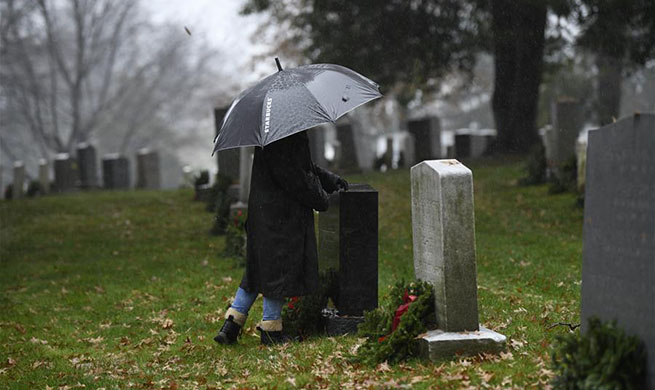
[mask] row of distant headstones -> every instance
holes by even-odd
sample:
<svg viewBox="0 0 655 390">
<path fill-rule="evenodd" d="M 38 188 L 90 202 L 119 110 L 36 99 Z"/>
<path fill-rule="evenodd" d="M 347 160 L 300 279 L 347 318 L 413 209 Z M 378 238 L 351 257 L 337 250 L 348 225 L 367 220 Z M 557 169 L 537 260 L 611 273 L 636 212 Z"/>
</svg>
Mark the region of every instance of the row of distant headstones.
<svg viewBox="0 0 655 390">
<path fill-rule="evenodd" d="M 418 162 L 438 158 L 456 158 L 461 159 L 481 157 L 489 152 L 497 136 L 496 129 L 460 129 L 446 133 L 452 133 L 452 137 L 444 135 L 439 117 L 429 116 L 407 121 L 406 131 L 386 136 L 386 152 L 373 163 L 373 167 L 378 169 L 384 165 L 387 169 L 399 167 L 410 167 Z M 577 155 L 583 162 L 578 164 L 582 172 L 579 176 L 583 177 L 584 157 L 586 150 L 586 139 L 581 139 L 582 143 L 578 144 L 578 137 L 584 126 L 584 107 L 577 101 L 569 99 L 562 99 L 553 103 L 551 113 L 551 124 L 540 130 L 541 138 L 545 148 L 548 162 L 548 174 L 556 175 L 558 167 L 568 159 Z M 356 170 L 367 166 L 358 155 L 356 143 L 357 132 L 352 124 L 345 122 L 336 125 L 336 142 L 331 146 L 335 149 L 331 168 L 345 170 Z M 320 129 L 308 131 L 313 158 L 319 166 L 329 166 L 325 156 L 325 132 Z M 229 162 L 224 163 L 224 170 L 238 169 L 237 150 L 220 152 L 224 154 L 233 154 L 228 160 L 233 162 L 231 167 L 225 167 Z M 222 118 L 220 114 L 221 110 L 217 110 L 217 128 Z"/>
<path fill-rule="evenodd" d="M 33 180 L 28 184 L 23 161 L 15 161 L 13 167 L 13 181 L 5 192 L 4 197 L 19 198 L 28 195 L 68 192 L 80 189 L 129 189 L 131 185 L 130 174 L 130 162 L 127 157 L 116 154 L 105 155 L 102 159 L 102 187 L 98 177 L 96 150 L 94 146 L 85 143 L 77 145 L 77 158 L 72 157 L 67 153 L 60 153 L 54 157 L 54 181 L 50 177 L 51 171 L 49 161 L 45 159 L 39 160 L 38 175 L 38 180 Z M 137 169 L 137 176 L 136 187 L 147 189 L 160 189 L 160 166 L 158 153 L 145 148 L 139 150 L 136 155 Z"/>
</svg>

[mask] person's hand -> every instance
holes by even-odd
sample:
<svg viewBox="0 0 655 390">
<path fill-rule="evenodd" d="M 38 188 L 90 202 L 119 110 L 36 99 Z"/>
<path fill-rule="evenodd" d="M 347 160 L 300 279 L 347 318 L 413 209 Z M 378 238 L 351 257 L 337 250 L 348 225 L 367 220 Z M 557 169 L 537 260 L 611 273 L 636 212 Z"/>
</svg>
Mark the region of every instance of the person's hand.
<svg viewBox="0 0 655 390">
<path fill-rule="evenodd" d="M 344 179 L 340 177 L 338 177 L 336 181 L 336 185 L 339 191 L 340 190 L 347 191 L 349 186 L 348 182 Z"/>
</svg>

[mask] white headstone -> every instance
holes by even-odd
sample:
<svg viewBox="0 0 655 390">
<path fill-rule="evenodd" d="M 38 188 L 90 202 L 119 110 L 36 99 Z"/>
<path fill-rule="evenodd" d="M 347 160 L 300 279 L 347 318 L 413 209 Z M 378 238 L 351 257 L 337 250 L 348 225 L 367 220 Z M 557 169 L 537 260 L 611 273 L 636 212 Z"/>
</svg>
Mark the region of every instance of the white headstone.
<svg viewBox="0 0 655 390">
<path fill-rule="evenodd" d="M 412 219 L 414 247 L 414 267 L 417 278 L 431 283 L 435 288 L 435 301 L 439 328 L 446 331 L 476 331 L 479 326 L 478 318 L 475 248 L 472 171 L 456 160 L 431 160 L 422 162 L 411 169 Z"/>
<path fill-rule="evenodd" d="M 423 335 L 420 342 L 422 353 L 433 360 L 455 354 L 474 354 L 482 352 L 496 352 L 504 349 L 505 337 L 487 329 L 480 327 L 478 319 L 475 242 L 475 229 L 472 172 L 457 160 L 429 160 L 420 163 L 411 168 L 412 218 L 415 274 L 417 279 L 429 282 L 434 288 L 437 329 Z"/>
</svg>

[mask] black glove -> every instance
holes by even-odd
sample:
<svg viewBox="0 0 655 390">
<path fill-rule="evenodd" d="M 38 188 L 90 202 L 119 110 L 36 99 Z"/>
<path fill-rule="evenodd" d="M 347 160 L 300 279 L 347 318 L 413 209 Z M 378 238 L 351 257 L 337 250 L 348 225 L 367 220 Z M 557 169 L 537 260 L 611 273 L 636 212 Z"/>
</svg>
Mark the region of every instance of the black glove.
<svg viewBox="0 0 655 390">
<path fill-rule="evenodd" d="M 348 182 L 344 179 L 343 178 L 338 176 L 336 180 L 336 187 L 340 190 L 342 190 L 347 191 L 349 186 Z"/>
</svg>

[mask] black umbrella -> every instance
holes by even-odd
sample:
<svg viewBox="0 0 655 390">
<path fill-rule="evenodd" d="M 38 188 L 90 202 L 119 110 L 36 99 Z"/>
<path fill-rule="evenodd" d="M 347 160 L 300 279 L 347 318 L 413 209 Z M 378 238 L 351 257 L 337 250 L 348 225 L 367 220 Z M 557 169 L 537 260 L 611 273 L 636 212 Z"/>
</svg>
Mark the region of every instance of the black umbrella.
<svg viewBox="0 0 655 390">
<path fill-rule="evenodd" d="M 258 84 L 244 91 L 233 101 L 224 118 L 219 133 L 215 139 L 214 152 L 237 147 L 254 146 L 265 146 L 275 141 L 323 123 L 334 122 L 348 112 L 365 103 L 382 96 L 376 83 L 356 72 L 342 66 L 331 64 L 314 64 L 283 70 L 277 58 L 278 72 L 261 80 Z"/>
</svg>

